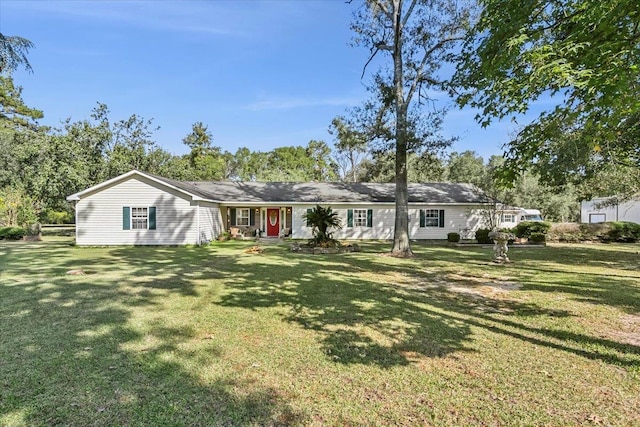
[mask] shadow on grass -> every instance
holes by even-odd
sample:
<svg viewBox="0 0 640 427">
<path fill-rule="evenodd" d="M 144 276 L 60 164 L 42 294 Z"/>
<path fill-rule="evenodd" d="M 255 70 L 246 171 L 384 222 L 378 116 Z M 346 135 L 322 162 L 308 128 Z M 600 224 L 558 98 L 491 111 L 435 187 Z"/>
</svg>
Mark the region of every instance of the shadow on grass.
<svg viewBox="0 0 640 427">
<path fill-rule="evenodd" d="M 198 291 L 187 278 L 198 273 L 197 266 L 213 254 L 196 248 L 143 250 L 136 248 L 82 249 L 83 260 L 76 259 L 76 248 L 15 246 L 0 252 L 1 278 L 5 279 L 0 284 L 0 322 L 2 331 L 0 351 L 0 422 L 18 425 L 255 425 L 293 424 L 302 422 L 302 415 L 293 410 L 278 390 L 223 376 L 214 377 L 205 383 L 179 363 L 181 358 L 197 362 L 199 355 L 189 353 L 182 344 L 198 338 L 190 327 L 174 327 L 152 319 L 145 320 L 144 331 L 130 326 L 135 310 L 152 309 L 171 293 L 187 296 L 198 296 Z M 198 341 L 209 363 L 220 355 L 219 350 L 211 341 Z M 109 281 L 107 272 L 118 269 L 128 271 L 131 280 L 123 284 Z M 60 272 L 78 266 L 90 268 L 97 271 L 96 275 L 68 276 Z M 163 279 L 154 281 L 153 274 L 161 271 Z"/>
<path fill-rule="evenodd" d="M 417 246 L 415 259 L 397 260 L 366 253 L 335 256 L 312 256 L 292 254 L 284 247 L 267 247 L 263 255 L 248 255 L 241 251 L 252 243 L 243 242 L 205 248 L 71 248 L 67 246 L 25 245 L 0 248 L 0 280 L 0 287 L 2 339 L 0 350 L 0 416 L 13 417 L 29 425 L 216 424 L 221 425 L 260 424 L 293 424 L 308 421 L 303 414 L 294 411 L 279 391 L 218 376 L 205 384 L 174 358 L 177 354 L 197 363 L 197 355 L 186 354 L 181 344 L 195 338 L 193 330 L 146 320 L 146 335 L 129 326 L 136 309 L 160 309 L 169 295 L 191 298 L 202 298 L 202 281 L 222 281 L 226 292 L 213 304 L 256 310 L 273 307 L 286 322 L 315 332 L 327 359 L 339 364 L 361 364 L 389 368 L 411 364 L 418 357 L 436 358 L 471 350 L 474 328 L 593 360 L 625 366 L 640 366 L 639 347 L 558 328 L 532 326 L 531 318 L 570 318 L 571 312 L 510 299 L 496 299 L 454 292 L 449 285 L 465 285 L 464 274 L 443 284 L 442 276 L 463 266 L 473 275 L 505 275 L 512 271 L 487 262 L 491 250 Z M 567 255 L 561 262 L 576 269 L 575 278 L 562 285 L 561 292 L 621 308 L 637 303 L 622 300 L 635 295 L 637 287 L 618 298 L 625 287 L 625 278 L 609 277 L 603 286 L 591 283 L 593 277 L 578 272 L 581 260 Z M 524 252 L 530 265 L 532 259 L 547 262 L 558 254 Z M 85 268 L 97 274 L 72 277 L 64 273 L 73 268 Z M 124 274 L 123 284 L 109 282 L 109 273 Z M 220 357 L 220 349 L 205 343 L 210 358 Z M 526 290 L 539 285 L 556 292 L 533 279 L 524 283 Z M 523 266 L 534 279 L 541 272 Z M 149 341 L 146 347 L 134 350 L 133 344 Z M 387 248 L 372 244 L 366 249 Z"/>
<path fill-rule="evenodd" d="M 291 312 L 284 319 L 321 333 L 325 352 L 339 363 L 375 364 L 385 368 L 408 364 L 415 354 L 430 357 L 441 357 L 454 352 L 468 351 L 472 326 L 531 343 L 622 366 L 640 366 L 640 347 L 558 328 L 529 326 L 530 318 L 560 318 L 573 316 L 568 311 L 510 299 L 495 299 L 480 295 L 462 294 L 453 290 L 457 280 L 448 277 L 443 285 L 441 274 L 424 267 L 444 261 L 458 265 L 475 263 L 479 273 L 505 274 L 504 268 L 485 261 L 487 251 L 418 247 L 416 258 L 407 260 L 388 260 L 369 255 L 315 256 L 281 253 L 283 268 L 257 263 L 226 284 L 232 291 L 220 301 L 220 305 L 253 309 L 267 307 L 288 307 Z M 638 289 L 629 290 L 622 279 L 612 278 L 601 280 L 594 291 L 590 275 L 576 274 L 572 284 L 562 291 L 571 292 L 579 301 L 593 298 L 595 303 L 606 304 L 625 309 L 638 304 L 637 300 L 628 300 Z M 362 279 L 362 272 L 367 272 L 372 279 Z M 468 285 L 462 276 L 458 281 L 463 285 Z M 527 289 L 534 288 L 530 283 L 524 283 Z M 407 280 L 411 282 L 407 287 L 402 282 Z M 390 278 L 390 283 L 384 283 L 385 278 Z"/>
</svg>

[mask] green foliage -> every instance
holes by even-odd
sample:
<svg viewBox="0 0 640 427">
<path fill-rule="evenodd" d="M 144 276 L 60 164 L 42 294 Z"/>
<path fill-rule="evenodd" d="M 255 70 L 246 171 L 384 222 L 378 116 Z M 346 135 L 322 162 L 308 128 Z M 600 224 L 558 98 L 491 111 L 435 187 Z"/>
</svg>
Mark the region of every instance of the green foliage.
<svg viewBox="0 0 640 427">
<path fill-rule="evenodd" d="M 220 241 L 227 241 L 231 240 L 231 233 L 227 231 L 225 231 L 218 235 L 217 240 Z"/>
<path fill-rule="evenodd" d="M 16 227 L 10 226 L 8 227 L 0 227 L 0 240 L 19 240 L 23 238 L 26 234 L 26 230 L 21 227 Z"/>
<path fill-rule="evenodd" d="M 4 74 L 9 75 L 21 65 L 28 71 L 32 71 L 32 68 L 26 56 L 29 50 L 34 47 L 32 42 L 24 38 L 17 36 L 6 36 L 0 33 L 0 74 Z"/>
<path fill-rule="evenodd" d="M 339 242 L 333 238 L 333 233 L 328 230 L 333 229 L 338 229 L 342 228 L 341 222 L 338 213 L 332 211 L 330 206 L 324 208 L 317 204 L 316 207 L 303 214 L 303 220 L 305 220 L 308 225 L 312 227 L 313 238 L 309 240 L 309 246 L 316 246 L 324 247 L 333 246 L 339 246 Z"/>
<path fill-rule="evenodd" d="M 513 229 L 515 235 L 520 238 L 530 238 L 534 233 L 546 235 L 551 227 L 551 223 L 543 221 L 523 221 L 516 225 Z"/>
<path fill-rule="evenodd" d="M 336 144 L 335 142 L 336 152 L 335 159 L 341 170 L 341 179 L 355 182 L 357 182 L 362 162 L 366 159 L 368 142 L 366 133 L 356 130 L 348 120 L 341 116 L 337 116 L 332 121 L 329 129 L 329 133 L 336 136 Z"/>
<path fill-rule="evenodd" d="M 640 240 L 640 224 L 629 222 L 608 222 L 606 223 L 585 224 L 569 223 L 553 224 L 548 234 L 547 240 L 574 243 L 589 241 L 609 242 L 632 243 Z"/>
<path fill-rule="evenodd" d="M 456 243 L 460 241 L 460 234 L 458 233 L 452 232 L 447 234 L 447 241 L 449 242 Z"/>
<path fill-rule="evenodd" d="M 518 134 L 506 147 L 505 180 L 513 181 L 522 170 L 532 166 L 548 182 L 565 183 L 570 179 L 579 182 L 611 164 L 626 164 L 636 168 L 640 167 L 637 137 L 640 126 L 640 47 L 637 30 L 640 23 L 640 13 L 636 0 L 613 0 L 609 1 L 579 0 L 559 2 L 540 1 L 481 0 L 482 11 L 463 48 L 462 59 L 452 83 L 464 94 L 458 98 L 459 105 L 480 109 L 477 119 L 484 127 L 494 119 L 525 113 L 531 104 L 543 96 L 552 96 L 555 103 L 534 121 L 521 129 Z"/>
<path fill-rule="evenodd" d="M 18 129 L 29 129 L 34 130 L 38 127 L 35 121 L 43 117 L 43 112 L 32 108 L 25 105 L 22 99 L 22 88 L 19 86 L 15 86 L 12 78 L 8 76 L 4 76 L 0 75 L 0 128 Z"/>
<path fill-rule="evenodd" d="M 546 240 L 546 234 L 544 233 L 536 232 L 532 232 L 529 238 L 529 241 L 533 243 L 544 243 Z"/>
<path fill-rule="evenodd" d="M 74 217 L 72 213 L 67 211 L 57 211 L 52 209 L 48 209 L 41 215 L 41 220 L 46 224 L 70 224 L 74 222 Z"/>
<path fill-rule="evenodd" d="M 637 242 L 640 238 L 640 224 L 635 223 L 631 222 L 625 222 L 621 221 L 619 222 L 609 222 L 610 228 L 608 235 L 609 240 L 616 242 L 632 243 Z"/>
<path fill-rule="evenodd" d="M 493 239 L 492 239 L 488 236 L 491 231 L 490 229 L 486 229 L 483 228 L 476 230 L 475 237 L 476 237 L 476 241 L 480 244 L 489 244 L 493 243 Z"/>
</svg>

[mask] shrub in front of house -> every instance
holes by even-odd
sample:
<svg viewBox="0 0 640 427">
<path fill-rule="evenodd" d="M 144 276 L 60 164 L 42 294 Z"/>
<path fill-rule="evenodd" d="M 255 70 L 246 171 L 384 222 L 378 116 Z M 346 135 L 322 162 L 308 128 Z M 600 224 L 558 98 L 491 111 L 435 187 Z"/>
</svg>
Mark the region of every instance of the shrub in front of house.
<svg viewBox="0 0 640 427">
<path fill-rule="evenodd" d="M 493 239 L 489 238 L 489 232 L 492 230 L 480 228 L 476 232 L 476 239 L 479 244 L 489 244 L 493 243 Z"/>
<path fill-rule="evenodd" d="M 513 229 L 514 234 L 519 238 L 530 238 L 533 233 L 540 233 L 546 235 L 551 227 L 551 223 L 547 222 L 539 221 L 523 221 L 516 225 Z"/>
<path fill-rule="evenodd" d="M 607 236 L 609 241 L 616 242 L 632 243 L 637 242 L 640 238 L 640 225 L 632 222 L 617 221 L 619 222 L 612 222 L 608 223 L 610 227 L 609 231 Z"/>
<path fill-rule="evenodd" d="M 592 224 L 588 223 L 579 225 L 581 234 L 581 241 L 609 241 L 609 232 L 611 228 L 610 223 L 594 223 Z"/>
<path fill-rule="evenodd" d="M 448 242 L 456 243 L 460 241 L 460 234 L 455 232 L 452 232 L 447 234 L 447 238 Z"/>
<path fill-rule="evenodd" d="M 227 241 L 231 239 L 231 233 L 227 231 L 223 231 L 225 232 L 220 233 L 217 238 L 218 241 Z"/>
<path fill-rule="evenodd" d="M 531 234 L 529 238 L 529 242 L 534 243 L 542 243 L 546 242 L 546 234 L 542 233 L 531 233 Z"/>
<path fill-rule="evenodd" d="M 20 227 L 0 227 L 0 240 L 19 240 L 23 238 L 26 234 L 26 230 Z"/>
<path fill-rule="evenodd" d="M 576 223 L 566 222 L 561 223 L 553 223 L 546 236 L 546 241 L 556 242 L 560 242 L 577 243 L 583 241 L 583 234 L 581 230 L 580 224 Z"/>
</svg>

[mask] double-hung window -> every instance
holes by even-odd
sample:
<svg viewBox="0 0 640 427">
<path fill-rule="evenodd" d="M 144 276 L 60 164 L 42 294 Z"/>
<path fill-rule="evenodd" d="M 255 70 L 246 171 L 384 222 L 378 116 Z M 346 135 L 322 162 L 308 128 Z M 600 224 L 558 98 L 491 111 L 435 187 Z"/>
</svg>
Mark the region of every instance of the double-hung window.
<svg viewBox="0 0 640 427">
<path fill-rule="evenodd" d="M 420 227 L 438 227 L 442 228 L 445 227 L 445 223 L 444 219 L 445 211 L 441 209 L 420 209 Z"/>
<path fill-rule="evenodd" d="M 144 207 L 131 207 L 131 229 L 144 229 L 144 230 L 148 229 L 148 208 Z"/>
<path fill-rule="evenodd" d="M 516 215 L 514 214 L 502 214 L 502 218 L 501 222 L 516 222 Z"/>
<path fill-rule="evenodd" d="M 123 226 L 123 230 L 156 230 L 156 207 L 132 207 L 124 206 L 122 212 Z"/>
<path fill-rule="evenodd" d="M 426 227 L 438 227 L 439 225 L 439 210 L 435 209 L 426 209 L 424 215 L 425 220 L 424 225 Z"/>
<path fill-rule="evenodd" d="M 356 227 L 367 227 L 367 209 L 353 209 L 353 225 Z"/>
<path fill-rule="evenodd" d="M 241 208 L 236 210 L 236 226 L 249 226 L 250 224 L 250 209 L 248 208 Z"/>
<path fill-rule="evenodd" d="M 347 209 L 347 227 L 369 227 L 369 228 L 373 226 L 373 209 Z"/>
</svg>

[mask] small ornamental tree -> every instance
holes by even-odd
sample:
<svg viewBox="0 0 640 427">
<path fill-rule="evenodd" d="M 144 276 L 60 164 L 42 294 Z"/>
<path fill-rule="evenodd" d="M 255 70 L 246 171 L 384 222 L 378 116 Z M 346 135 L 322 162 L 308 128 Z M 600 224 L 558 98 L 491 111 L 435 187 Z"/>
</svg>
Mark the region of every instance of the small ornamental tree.
<svg viewBox="0 0 640 427">
<path fill-rule="evenodd" d="M 313 238 L 309 240 L 309 246 L 317 246 L 326 247 L 339 245 L 339 242 L 333 238 L 333 233 L 328 231 L 333 228 L 341 229 L 342 227 L 341 221 L 337 213 L 332 211 L 331 207 L 324 208 L 318 204 L 315 208 L 306 210 L 308 211 L 302 215 L 308 226 L 312 227 Z"/>
</svg>

